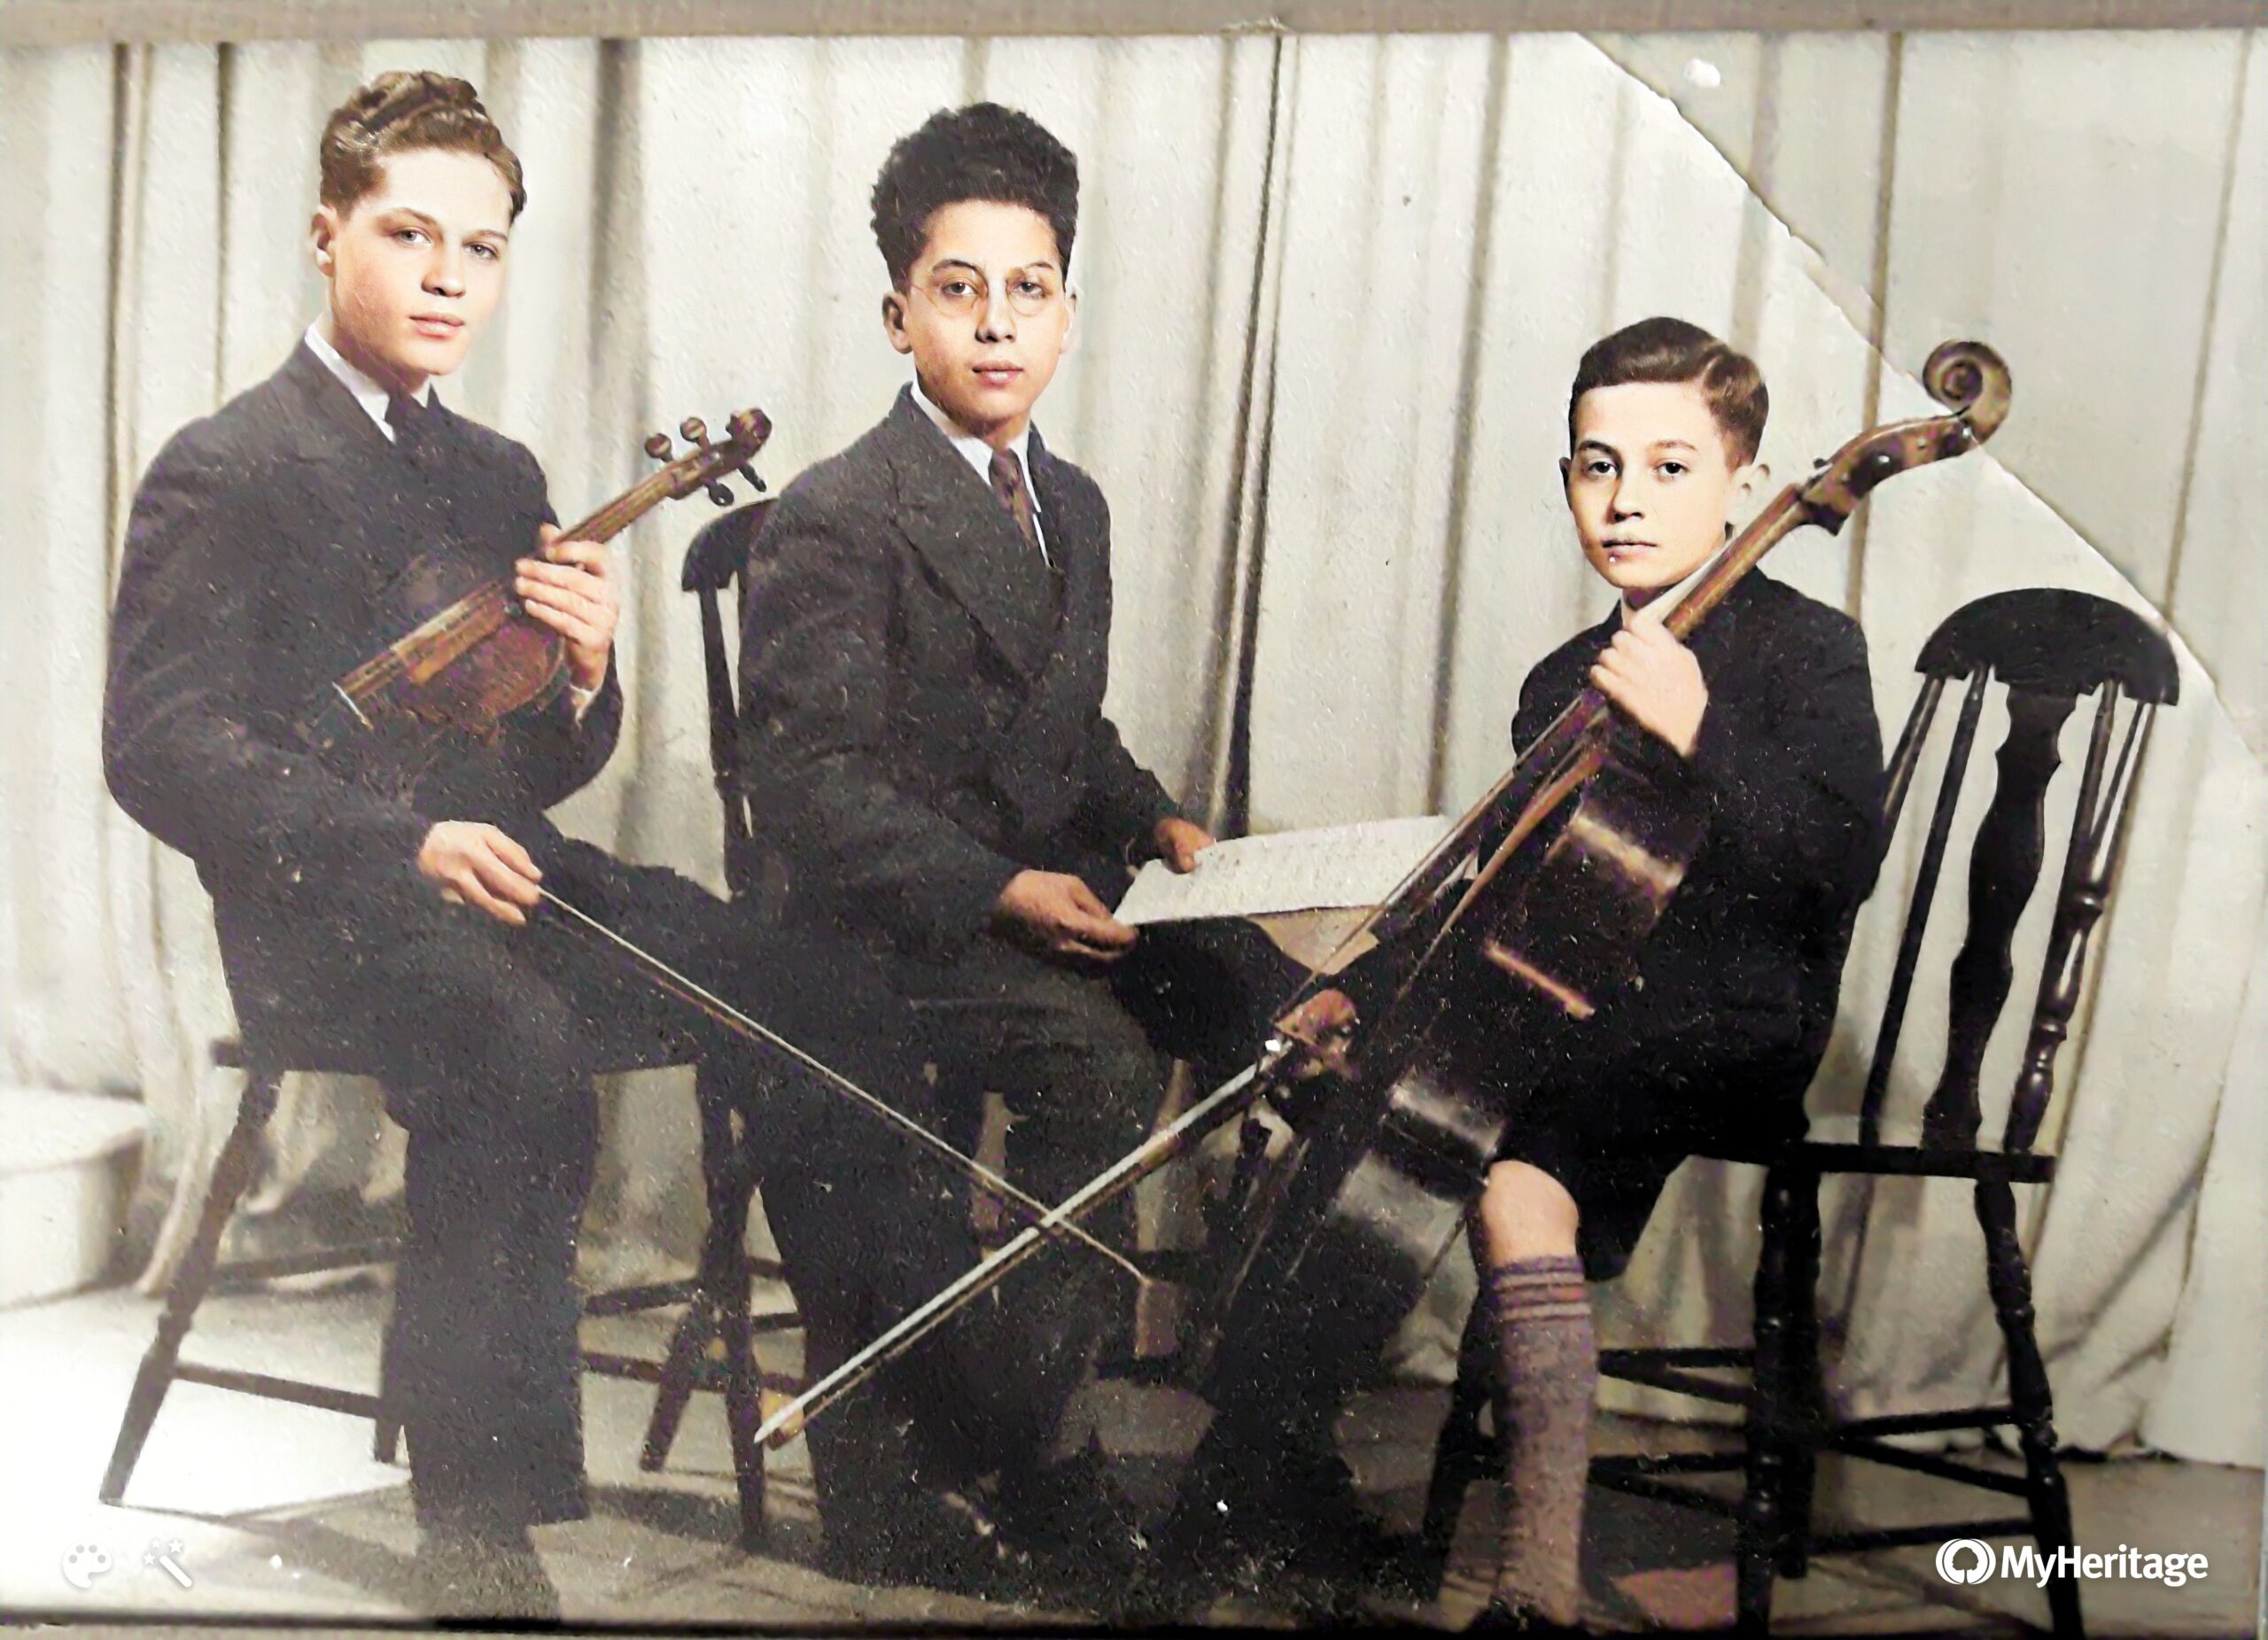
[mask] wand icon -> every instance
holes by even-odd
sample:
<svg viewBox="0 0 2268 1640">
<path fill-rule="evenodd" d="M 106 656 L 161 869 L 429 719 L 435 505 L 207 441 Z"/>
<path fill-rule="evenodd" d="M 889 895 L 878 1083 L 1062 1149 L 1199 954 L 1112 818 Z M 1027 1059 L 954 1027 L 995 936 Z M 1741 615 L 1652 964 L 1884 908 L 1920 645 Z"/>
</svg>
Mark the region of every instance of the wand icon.
<svg viewBox="0 0 2268 1640">
<path fill-rule="evenodd" d="M 180 1539 L 151 1539 L 141 1558 L 145 1566 L 161 1570 L 168 1575 L 183 1589 L 192 1589 L 193 1582 L 176 1558 L 185 1551 L 185 1544 Z"/>
</svg>

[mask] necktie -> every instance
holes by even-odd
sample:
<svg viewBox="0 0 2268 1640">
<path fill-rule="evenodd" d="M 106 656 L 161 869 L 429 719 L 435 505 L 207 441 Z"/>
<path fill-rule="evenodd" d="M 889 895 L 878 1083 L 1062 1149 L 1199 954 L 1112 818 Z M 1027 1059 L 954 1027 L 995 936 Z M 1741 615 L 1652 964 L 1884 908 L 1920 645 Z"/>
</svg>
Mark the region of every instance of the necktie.
<svg viewBox="0 0 2268 1640">
<path fill-rule="evenodd" d="M 996 450 L 990 463 L 990 486 L 996 496 L 1011 515 L 1027 544 L 1045 561 L 1045 556 L 1037 531 L 1030 496 L 1025 484 L 1021 464 L 1014 450 Z"/>
<path fill-rule="evenodd" d="M 421 455 L 431 437 L 431 414 L 427 407 L 400 393 L 389 393 L 384 419 L 394 432 L 394 442 L 397 447 L 415 459 Z"/>
</svg>

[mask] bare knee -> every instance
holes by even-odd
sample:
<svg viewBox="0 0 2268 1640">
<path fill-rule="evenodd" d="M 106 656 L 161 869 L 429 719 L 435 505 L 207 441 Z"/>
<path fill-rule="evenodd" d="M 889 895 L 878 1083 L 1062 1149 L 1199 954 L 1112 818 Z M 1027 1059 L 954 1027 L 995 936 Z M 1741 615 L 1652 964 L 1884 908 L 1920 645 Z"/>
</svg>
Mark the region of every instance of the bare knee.
<svg viewBox="0 0 2268 1640">
<path fill-rule="evenodd" d="M 1487 1266 L 1536 1258 L 1574 1255 L 1581 1215 L 1573 1198 L 1552 1175 L 1526 1162 L 1502 1162 L 1492 1166 L 1473 1221 Z"/>
</svg>

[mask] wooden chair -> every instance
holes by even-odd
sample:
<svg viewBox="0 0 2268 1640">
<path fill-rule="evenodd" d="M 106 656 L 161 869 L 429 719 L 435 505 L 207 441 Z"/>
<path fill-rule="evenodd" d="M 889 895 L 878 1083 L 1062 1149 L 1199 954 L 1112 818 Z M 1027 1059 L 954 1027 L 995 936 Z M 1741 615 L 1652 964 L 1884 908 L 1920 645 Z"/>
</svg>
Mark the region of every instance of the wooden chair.
<svg viewBox="0 0 2268 1640">
<path fill-rule="evenodd" d="M 1736 1523 L 1738 1628 L 1767 1632 L 1775 1575 L 1804 1576 L 1811 1557 L 1978 1538 L 2031 1535 L 2045 1558 L 2072 1543 L 2072 1528 L 2012 1186 L 2053 1180 L 2056 1158 L 2036 1147 L 2061 1047 L 2081 991 L 2090 940 L 2112 888 L 2155 711 L 2178 702 L 2179 677 L 2171 645 L 2132 611 L 2087 594 L 2037 587 L 1990 595 L 1958 610 L 1926 642 L 1916 667 L 1925 681 L 1892 755 L 1884 831 L 1891 833 L 1948 685 L 1962 686 L 1945 776 L 1933 807 L 1860 1108 L 1857 1143 L 1800 1142 L 1764 1154 L 1718 1156 L 1767 1167 L 1751 1347 L 1604 1349 L 1603 1375 L 1745 1410 L 1736 1452 L 1597 1456 L 1591 1481 L 1617 1491 L 1731 1516 Z M 1987 1249 L 1985 1280 L 2007 1347 L 2008 1403 L 1941 1411 L 1837 1419 L 1828 1411 L 1819 1357 L 1820 1183 L 1829 1173 L 1969 1179 Z M 2009 727 L 1998 753 L 1997 787 L 1971 843 L 1966 937 L 1946 975 L 1949 1017 L 1946 1056 L 1914 1144 L 1884 1139 L 1883 1107 L 1988 685 L 2005 688 Z M 2085 695 L 2098 696 L 2019 1071 L 1999 1146 L 1979 1146 L 1981 1065 L 2014 983 L 2014 934 L 2043 872 L 2047 791 L 2060 763 L 2058 735 Z M 1891 1528 L 1821 1533 L 1813 1527 L 1814 1478 L 1821 1452 L 1838 1453 L 2025 1500 L 2025 1513 Z M 1476 1304 L 1439 1446 L 1419 1545 L 1423 1567 L 1439 1579 L 1467 1487 L 1497 1465 L 1478 1426 L 1494 1366 L 1485 1322 Z M 2025 1466 L 2022 1477 L 1891 1443 L 1897 1435 L 2013 1427 Z M 2076 1580 L 2066 1572 L 2047 1586 L 2054 1634 L 2073 1640 L 2085 1634 Z M 1738 1498 L 1685 1483 L 1682 1477 L 1732 1471 L 1744 1478 Z"/>
<path fill-rule="evenodd" d="M 375 1456 L 393 1461 L 401 1428 L 380 1395 L 181 1359 L 182 1348 L 200 1305 L 216 1282 L 245 1282 L 392 1262 L 400 1246 L 390 1239 L 221 1265 L 216 1255 L 229 1221 L 256 1176 L 284 1076 L 293 1072 L 371 1075 L 350 1050 L 306 1035 L 282 1007 L 243 1022 L 243 1038 L 214 1044 L 214 1065 L 245 1071 L 245 1086 L 182 1263 L 168 1283 L 157 1331 L 138 1371 L 98 1496 L 108 1504 L 120 1501 L 171 1385 L 183 1381 L 373 1419 Z M 641 1469 L 651 1473 L 664 1466 L 694 1392 L 719 1392 L 725 1400 L 736 1486 L 740 1545 L 753 1552 L 765 1535 L 764 1454 L 755 1441 L 764 1388 L 792 1394 L 796 1381 L 760 1372 L 752 1350 L 757 1333 L 798 1330 L 802 1321 L 794 1310 L 754 1311 L 752 1284 L 782 1277 L 778 1263 L 749 1256 L 744 1241 L 757 1174 L 756 1136 L 740 1112 L 701 1100 L 702 1162 L 709 1222 L 694 1277 L 591 1294 L 584 1314 L 607 1317 L 686 1304 L 662 1362 L 586 1349 L 585 1371 L 654 1383 L 657 1394 L 641 1450 Z M 767 502 L 716 518 L 696 539 L 686 559 L 684 586 L 700 595 L 710 697 L 711 751 L 725 816 L 727 875 L 736 895 L 756 886 L 749 881 L 749 818 L 737 776 L 737 711 L 716 597 L 720 586 L 739 574 Z M 622 1062 L 609 1071 L 664 1069 L 668 1064 Z"/>
</svg>

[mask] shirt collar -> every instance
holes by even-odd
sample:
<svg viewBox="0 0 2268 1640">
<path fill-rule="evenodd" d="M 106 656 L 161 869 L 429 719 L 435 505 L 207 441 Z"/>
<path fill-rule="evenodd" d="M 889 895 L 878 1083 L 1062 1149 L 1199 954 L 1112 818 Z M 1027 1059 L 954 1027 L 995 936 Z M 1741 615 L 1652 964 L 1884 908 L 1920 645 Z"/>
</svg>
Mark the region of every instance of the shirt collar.
<svg viewBox="0 0 2268 1640">
<path fill-rule="evenodd" d="M 385 417 L 390 391 L 346 359 L 322 333 L 320 321 L 309 325 L 303 338 L 312 353 L 350 391 L 358 404 L 390 442 L 395 437 L 394 429 Z M 417 402 L 429 406 L 433 402 L 433 389 L 430 379 L 415 397 Z"/>
<path fill-rule="evenodd" d="M 967 432 L 925 394 L 917 375 L 910 387 L 914 401 L 990 487 L 993 447 L 983 439 Z M 1036 486 L 1031 481 L 1029 456 L 1029 423 L 1006 447 L 1015 455 L 1025 477 L 1025 491 L 1035 514 L 1042 510 Z"/>
</svg>

